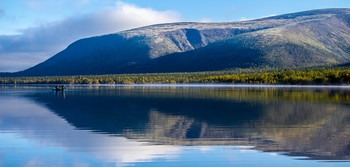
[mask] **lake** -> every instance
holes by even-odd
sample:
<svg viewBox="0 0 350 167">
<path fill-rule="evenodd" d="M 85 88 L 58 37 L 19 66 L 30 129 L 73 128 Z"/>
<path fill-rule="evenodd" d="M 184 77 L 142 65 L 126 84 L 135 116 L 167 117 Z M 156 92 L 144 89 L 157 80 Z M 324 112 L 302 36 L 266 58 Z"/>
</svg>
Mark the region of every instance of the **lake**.
<svg viewBox="0 0 350 167">
<path fill-rule="evenodd" d="M 68 92 L 51 92 L 52 85 L 1 85 L 0 90 L 0 166 L 221 166 L 321 166 L 350 166 L 350 87 L 285 86 L 213 85 L 153 85 L 114 85 L 100 86 L 68 85 Z"/>
</svg>

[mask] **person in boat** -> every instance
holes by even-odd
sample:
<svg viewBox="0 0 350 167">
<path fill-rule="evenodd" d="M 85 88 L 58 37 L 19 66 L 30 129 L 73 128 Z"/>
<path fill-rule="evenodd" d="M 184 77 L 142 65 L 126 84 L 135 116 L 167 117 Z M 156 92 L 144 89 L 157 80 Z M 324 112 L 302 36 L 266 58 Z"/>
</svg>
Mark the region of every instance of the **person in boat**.
<svg viewBox="0 0 350 167">
<path fill-rule="evenodd" d="M 64 84 L 62 87 L 62 90 L 65 90 L 66 88 Z"/>
<path fill-rule="evenodd" d="M 55 90 L 60 90 L 59 86 L 58 84 L 55 88 Z"/>
</svg>

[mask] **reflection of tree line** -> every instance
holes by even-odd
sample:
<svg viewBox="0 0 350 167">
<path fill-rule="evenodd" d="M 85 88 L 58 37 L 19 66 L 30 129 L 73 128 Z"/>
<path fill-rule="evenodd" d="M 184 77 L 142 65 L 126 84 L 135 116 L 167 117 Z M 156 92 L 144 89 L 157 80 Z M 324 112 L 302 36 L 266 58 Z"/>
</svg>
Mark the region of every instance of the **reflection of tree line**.
<svg viewBox="0 0 350 167">
<path fill-rule="evenodd" d="M 236 100 L 238 99 L 243 100 L 256 101 L 260 101 L 264 100 L 269 101 L 273 100 L 278 101 L 282 100 L 295 101 L 320 102 L 350 104 L 350 89 L 328 88 L 292 88 L 260 87 L 223 88 L 211 88 L 213 89 L 204 88 L 173 87 L 137 87 L 131 86 L 129 87 L 101 87 L 90 87 L 101 90 L 105 90 L 104 94 L 114 96 L 116 92 L 120 93 L 124 96 L 133 96 L 152 97 L 157 98 L 161 97 L 172 98 L 181 98 L 204 99 L 219 99 Z M 90 93 L 96 93 L 95 91 Z"/>
<path fill-rule="evenodd" d="M 264 108 L 262 117 L 258 120 L 247 120 L 239 126 L 221 125 L 210 124 L 204 120 L 201 121 L 191 117 L 180 115 L 171 115 L 152 110 L 149 114 L 149 122 L 146 127 L 146 131 L 142 133 L 135 133 L 129 131 L 123 135 L 130 138 L 147 140 L 164 144 L 181 145 L 242 145 L 257 146 L 254 149 L 270 152 L 288 152 L 287 155 L 304 156 L 308 156 L 312 159 L 350 159 L 350 113 L 344 112 L 350 109 L 346 107 L 337 105 L 331 106 L 321 104 L 297 103 L 284 103 L 280 104 L 273 104 L 269 107 Z"/>
<path fill-rule="evenodd" d="M 105 133 L 124 135 L 129 138 L 146 140 L 163 144 L 188 145 L 252 145 L 263 151 L 276 151 L 287 152 L 291 155 L 300 155 L 308 156 L 314 159 L 350 159 L 350 123 L 350 116 L 348 103 L 345 98 L 349 95 L 349 90 L 334 90 L 328 89 L 322 90 L 296 89 L 258 88 L 228 88 L 214 89 L 192 88 L 172 88 L 125 87 L 121 88 L 101 88 L 91 91 L 71 91 L 65 100 L 54 98 L 44 93 L 40 93 L 28 96 L 46 105 L 54 112 L 64 118 L 77 128 L 88 129 Z"/>
</svg>

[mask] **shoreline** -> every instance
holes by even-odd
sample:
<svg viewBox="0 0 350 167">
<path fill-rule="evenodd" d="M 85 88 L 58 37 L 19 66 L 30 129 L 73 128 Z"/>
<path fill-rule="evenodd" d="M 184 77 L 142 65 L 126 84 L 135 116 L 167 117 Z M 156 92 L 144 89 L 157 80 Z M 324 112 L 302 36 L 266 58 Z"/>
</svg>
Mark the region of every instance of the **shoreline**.
<svg viewBox="0 0 350 167">
<path fill-rule="evenodd" d="M 224 84 L 220 83 L 220 84 L 192 83 L 194 84 L 64 84 L 66 87 L 176 87 L 183 88 L 187 87 L 192 88 L 335 88 L 350 89 L 350 85 L 303 85 L 271 84 Z M 0 84 L 0 88 L 2 86 L 46 86 L 50 87 L 52 86 L 56 86 L 57 84 L 4 84 Z M 58 84 L 58 85 L 64 85 L 62 84 Z"/>
</svg>

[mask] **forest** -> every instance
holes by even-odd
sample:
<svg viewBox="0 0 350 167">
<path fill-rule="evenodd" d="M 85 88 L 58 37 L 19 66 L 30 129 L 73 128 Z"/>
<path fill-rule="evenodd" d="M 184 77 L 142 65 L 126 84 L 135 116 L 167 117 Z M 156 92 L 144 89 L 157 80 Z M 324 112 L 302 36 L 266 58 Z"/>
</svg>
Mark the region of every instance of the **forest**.
<svg viewBox="0 0 350 167">
<path fill-rule="evenodd" d="M 325 85 L 336 84 L 350 84 L 350 67 L 320 67 L 318 68 L 292 69 L 285 69 L 281 70 L 272 68 L 266 69 L 238 69 L 226 71 L 195 72 L 185 73 L 157 73 L 135 74 L 122 74 L 100 75 L 87 75 L 65 76 L 26 77 L 0 77 L 0 84 L 174 84 L 197 83 L 211 83 L 242 84 L 289 84 L 294 85 L 299 84 L 303 85 L 308 84 L 321 84 Z"/>
</svg>

